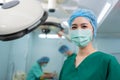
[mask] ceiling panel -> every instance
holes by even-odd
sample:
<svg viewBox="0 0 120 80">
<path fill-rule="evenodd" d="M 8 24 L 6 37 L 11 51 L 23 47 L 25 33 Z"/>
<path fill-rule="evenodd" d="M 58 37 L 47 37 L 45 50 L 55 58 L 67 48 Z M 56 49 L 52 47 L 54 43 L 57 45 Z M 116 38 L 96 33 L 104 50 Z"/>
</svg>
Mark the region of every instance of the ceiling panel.
<svg viewBox="0 0 120 80">
<path fill-rule="evenodd" d="M 98 30 L 99 33 L 107 33 L 111 34 L 116 33 L 120 33 L 120 0 L 111 11 L 107 17 L 101 25 Z"/>
</svg>

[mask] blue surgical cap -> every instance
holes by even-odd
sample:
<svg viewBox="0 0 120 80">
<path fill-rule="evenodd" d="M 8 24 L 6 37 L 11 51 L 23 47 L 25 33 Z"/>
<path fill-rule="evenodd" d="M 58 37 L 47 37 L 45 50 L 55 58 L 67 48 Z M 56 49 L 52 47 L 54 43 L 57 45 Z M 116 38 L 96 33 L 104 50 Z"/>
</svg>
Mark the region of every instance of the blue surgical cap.
<svg viewBox="0 0 120 80">
<path fill-rule="evenodd" d="M 37 60 L 38 63 L 45 63 L 49 62 L 50 59 L 47 57 L 45 56 Z"/>
<path fill-rule="evenodd" d="M 93 28 L 94 32 L 94 38 L 96 36 L 97 26 L 97 19 L 95 15 L 91 10 L 85 9 L 79 9 L 75 11 L 71 14 L 71 15 L 68 21 L 69 26 L 71 26 L 74 19 L 78 17 L 83 17 L 87 18 L 90 22 Z"/>
<path fill-rule="evenodd" d="M 63 45 L 59 48 L 59 52 L 62 53 L 66 53 L 68 50 L 69 52 L 69 50 L 68 46 L 64 45 Z"/>
</svg>

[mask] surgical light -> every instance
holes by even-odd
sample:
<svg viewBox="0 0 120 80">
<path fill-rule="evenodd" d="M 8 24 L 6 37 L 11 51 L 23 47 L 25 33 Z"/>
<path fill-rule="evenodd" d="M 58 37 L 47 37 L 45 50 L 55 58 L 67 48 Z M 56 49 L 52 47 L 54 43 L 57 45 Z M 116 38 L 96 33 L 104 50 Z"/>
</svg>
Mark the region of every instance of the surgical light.
<svg viewBox="0 0 120 80">
<path fill-rule="evenodd" d="M 0 6 L 0 40 L 5 41 L 7 41 L 17 39 L 24 36 L 25 35 L 29 33 L 38 27 L 45 22 L 48 16 L 48 13 L 45 11 L 43 9 L 41 5 L 41 4 L 40 0 L 10 0 L 12 1 L 3 0 L 3 2 L 0 2 L 1 3 Z"/>
<path fill-rule="evenodd" d="M 111 6 L 111 4 L 107 2 L 101 12 L 99 16 L 98 17 L 97 23 L 101 23 L 100 22 L 103 18 Z"/>
<path fill-rule="evenodd" d="M 57 34 L 46 34 L 48 35 L 44 34 L 39 34 L 39 38 L 49 38 L 53 39 L 57 38 L 55 39 L 60 38 Z M 64 35 L 63 37 L 62 35 L 62 39 L 65 39 Z"/>
</svg>

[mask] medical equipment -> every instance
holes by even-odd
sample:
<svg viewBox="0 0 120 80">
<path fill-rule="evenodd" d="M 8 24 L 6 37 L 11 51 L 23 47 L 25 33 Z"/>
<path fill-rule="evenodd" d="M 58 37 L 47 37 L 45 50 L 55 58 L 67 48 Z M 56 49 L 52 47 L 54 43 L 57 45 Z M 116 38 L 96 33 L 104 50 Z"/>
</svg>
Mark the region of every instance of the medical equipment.
<svg viewBox="0 0 120 80">
<path fill-rule="evenodd" d="M 25 72 L 21 71 L 16 72 L 13 76 L 13 79 L 11 80 L 26 80 L 26 76 Z"/>
<path fill-rule="evenodd" d="M 35 29 L 40 25 L 44 23 L 48 16 L 47 12 L 43 10 L 43 8 L 41 6 L 41 2 L 38 0 L 13 0 L 13 1 L 1 3 L 0 8 L 1 6 L 0 11 L 0 19 L 1 17 L 0 22 L 0 40 L 5 41 L 13 40 L 21 37 L 29 33 Z"/>
<path fill-rule="evenodd" d="M 59 21 L 61 20 L 55 17 L 48 17 L 46 21 L 46 22 L 39 26 L 39 27 L 42 31 L 43 33 L 47 33 L 47 34 L 51 32 L 52 30 L 56 35 L 60 30 L 64 30 L 63 29 L 60 24 L 61 21 Z"/>
<path fill-rule="evenodd" d="M 39 28 L 41 29 L 43 33 L 47 34 L 51 32 L 52 30 L 56 35 L 57 33 L 59 37 L 63 36 L 69 41 L 71 41 L 69 35 L 69 29 L 68 25 L 64 24 L 64 22 L 60 21 L 58 18 L 54 17 L 48 17 L 48 20 L 47 18 L 46 22 L 41 25 L 40 26 Z"/>
</svg>

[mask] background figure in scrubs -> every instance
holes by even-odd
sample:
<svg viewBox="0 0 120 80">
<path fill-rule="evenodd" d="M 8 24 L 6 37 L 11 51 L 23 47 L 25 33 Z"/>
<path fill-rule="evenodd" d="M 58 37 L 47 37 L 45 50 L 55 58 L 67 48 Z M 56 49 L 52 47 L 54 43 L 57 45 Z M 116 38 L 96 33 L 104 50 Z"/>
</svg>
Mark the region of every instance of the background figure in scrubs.
<svg viewBox="0 0 120 80">
<path fill-rule="evenodd" d="M 64 45 L 62 45 L 61 47 L 60 45 L 59 52 L 61 53 L 65 56 L 69 57 L 67 58 L 77 55 L 71 51 L 68 46 Z"/>
<path fill-rule="evenodd" d="M 31 68 L 27 75 L 27 79 L 25 80 L 39 80 L 52 79 L 54 76 L 54 74 L 50 73 L 43 73 L 42 68 L 42 67 L 46 67 L 46 66 L 50 59 L 47 57 L 43 57 L 38 60 L 37 61 Z"/>
<path fill-rule="evenodd" d="M 71 15 L 68 21 L 70 28 L 70 37 L 72 42 L 79 47 L 79 51 L 76 56 L 71 57 L 71 58 L 66 60 L 64 63 L 61 71 L 59 80 L 120 80 L 120 65 L 114 56 L 105 53 L 97 50 L 93 47 L 92 42 L 92 40 L 96 37 L 97 25 L 97 21 L 95 15 L 91 10 L 85 9 L 79 9 L 75 11 L 71 14 Z"/>
</svg>

